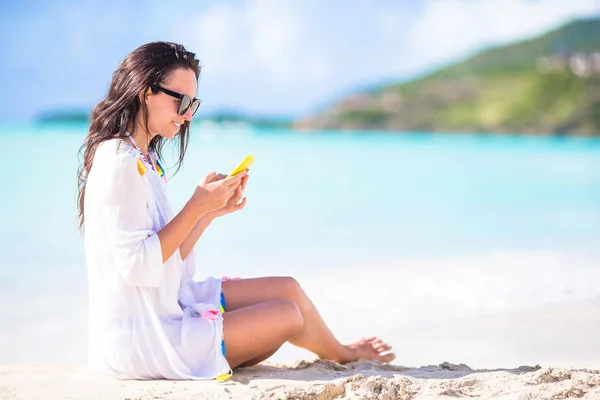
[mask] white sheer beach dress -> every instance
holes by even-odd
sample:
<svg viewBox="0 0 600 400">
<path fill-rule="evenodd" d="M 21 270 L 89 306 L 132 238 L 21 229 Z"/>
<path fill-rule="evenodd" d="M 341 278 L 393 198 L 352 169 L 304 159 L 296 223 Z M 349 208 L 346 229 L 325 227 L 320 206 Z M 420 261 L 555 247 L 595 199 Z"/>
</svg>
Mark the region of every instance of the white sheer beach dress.
<svg viewBox="0 0 600 400">
<path fill-rule="evenodd" d="M 165 192 L 165 181 L 155 155 L 153 160 L 146 160 L 138 149 L 119 139 L 114 139 L 102 143 L 97 149 L 87 181 L 84 208 L 85 218 L 84 239 L 89 285 L 89 368 L 122 379 L 226 379 L 231 371 L 224 356 L 221 296 L 221 279 L 210 277 L 198 283 L 193 280 L 195 269 L 193 254 L 182 260 L 178 250 L 163 264 L 161 246 L 157 232 L 174 217 Z"/>
</svg>

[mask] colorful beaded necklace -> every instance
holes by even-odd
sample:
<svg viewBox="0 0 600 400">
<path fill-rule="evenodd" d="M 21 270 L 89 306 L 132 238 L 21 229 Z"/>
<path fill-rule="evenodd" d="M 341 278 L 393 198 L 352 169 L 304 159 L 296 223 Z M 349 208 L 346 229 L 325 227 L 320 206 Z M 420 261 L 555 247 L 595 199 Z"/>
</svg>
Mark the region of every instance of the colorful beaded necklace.
<svg viewBox="0 0 600 400">
<path fill-rule="evenodd" d="M 162 176 L 166 183 L 167 180 L 164 171 L 164 170 L 157 157 L 153 154 L 149 154 L 150 161 L 148 161 L 141 150 L 138 146 L 132 135 L 127 131 L 126 134 L 134 146 L 138 151 L 140 153 L 140 157 L 138 157 L 137 162 L 138 171 L 142 177 L 147 170 L 146 164 L 150 165 L 158 174 L 161 178 Z"/>
</svg>

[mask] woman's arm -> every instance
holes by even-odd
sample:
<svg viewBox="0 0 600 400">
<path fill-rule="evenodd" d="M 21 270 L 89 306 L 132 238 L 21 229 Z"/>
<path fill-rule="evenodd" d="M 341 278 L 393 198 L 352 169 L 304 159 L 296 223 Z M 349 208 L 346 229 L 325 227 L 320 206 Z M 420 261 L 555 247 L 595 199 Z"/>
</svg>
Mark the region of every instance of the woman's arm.
<svg viewBox="0 0 600 400">
<path fill-rule="evenodd" d="M 180 255 L 183 260 L 188 256 L 199 239 L 206 229 L 212 222 L 214 219 L 209 214 L 205 214 L 198 220 L 187 237 L 183 242 L 179 248 L 180 250 Z"/>
<path fill-rule="evenodd" d="M 222 208 L 232 196 L 241 183 L 242 177 L 236 176 L 214 182 L 210 179 L 217 175 L 212 173 L 197 186 L 193 194 L 179 214 L 158 232 L 154 231 L 152 218 L 147 208 L 148 189 L 139 172 L 136 158 L 126 153 L 114 153 L 114 148 L 98 149 L 94 162 L 95 167 L 98 172 L 86 194 L 96 196 L 97 207 L 90 210 L 96 210 L 96 220 L 101 219 L 106 223 L 106 239 L 96 244 L 111 254 L 114 260 L 114 267 L 130 285 L 148 287 L 158 287 L 162 281 L 164 262 L 170 258 L 188 236 L 202 216 L 214 210 Z"/>
<path fill-rule="evenodd" d="M 182 260 L 187 257 L 201 235 L 215 217 L 221 214 L 221 210 L 226 209 L 230 201 L 236 198 L 237 193 L 241 193 L 244 176 L 247 180 L 246 171 L 231 177 L 221 177 L 214 172 L 203 176 L 193 196 L 186 204 L 179 214 L 162 229 L 158 233 L 163 254 L 163 262 L 170 258 L 179 247 Z"/>
<path fill-rule="evenodd" d="M 211 222 L 204 222 L 209 218 L 203 218 L 210 210 L 200 204 L 188 201 L 181 211 L 165 226 L 157 234 L 161 244 L 163 262 L 166 262 L 174 253 L 179 247 L 182 260 L 185 258 L 202 233 Z M 197 234 L 197 237 L 188 249 L 187 243 Z M 199 229 L 200 233 L 196 233 Z"/>
<path fill-rule="evenodd" d="M 204 188 L 197 188 L 180 213 L 162 229 L 158 232 L 153 229 L 153 221 L 147 206 L 149 190 L 138 170 L 136 158 L 127 153 L 119 153 L 115 156 L 109 149 L 102 151 L 94 162 L 99 175 L 91 182 L 97 187 L 90 187 L 88 195 L 96 196 L 97 209 L 101 214 L 95 218 L 105 221 L 107 233 L 104 240 L 97 245 L 105 247 L 105 251 L 112 253 L 115 268 L 129 284 L 144 287 L 158 287 L 164 277 L 164 264 L 173 254 L 185 239 L 201 216 L 225 202 L 232 189 L 222 190 L 216 187 Z"/>
<path fill-rule="evenodd" d="M 246 187 L 249 177 L 247 169 L 238 174 L 242 177 L 240 186 L 235 191 L 233 195 L 228 200 L 226 205 L 219 209 L 204 214 L 199 219 L 189 234 L 184 240 L 180 247 L 180 256 L 184 261 L 194 247 L 197 242 L 208 226 L 217 218 L 230 213 L 238 211 L 244 208 L 246 202 L 245 198 L 242 200 L 242 194 Z M 214 177 L 215 181 L 221 180 L 227 177 L 225 174 L 219 174 Z M 239 203 L 241 199 L 243 202 Z"/>
</svg>

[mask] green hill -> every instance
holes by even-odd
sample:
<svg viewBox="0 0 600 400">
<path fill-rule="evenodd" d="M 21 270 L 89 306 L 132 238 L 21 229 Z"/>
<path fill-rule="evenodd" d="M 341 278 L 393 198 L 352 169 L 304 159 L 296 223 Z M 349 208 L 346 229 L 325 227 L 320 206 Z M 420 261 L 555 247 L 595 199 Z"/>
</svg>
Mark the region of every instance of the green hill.
<svg viewBox="0 0 600 400">
<path fill-rule="evenodd" d="M 314 116 L 294 123 L 297 128 L 336 129 L 368 129 L 467 132 L 485 132 L 600 135 L 600 19 L 576 21 L 536 38 L 505 46 L 485 50 L 463 61 L 410 82 L 384 86 L 344 99 Z"/>
</svg>

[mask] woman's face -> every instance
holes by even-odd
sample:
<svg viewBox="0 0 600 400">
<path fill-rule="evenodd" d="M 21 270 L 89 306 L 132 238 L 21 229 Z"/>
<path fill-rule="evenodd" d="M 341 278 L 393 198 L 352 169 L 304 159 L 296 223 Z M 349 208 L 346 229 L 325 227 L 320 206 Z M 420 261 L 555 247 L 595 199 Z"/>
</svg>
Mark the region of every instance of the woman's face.
<svg viewBox="0 0 600 400">
<path fill-rule="evenodd" d="M 191 121 L 192 114 L 189 108 L 184 115 L 178 115 L 179 101 L 178 99 L 160 91 L 152 94 L 150 90 L 147 95 L 146 105 L 147 105 L 149 118 L 148 125 L 152 136 L 159 135 L 171 140 L 181 128 L 178 127 L 186 121 Z M 193 71 L 189 69 L 179 68 L 172 72 L 168 80 L 159 85 L 164 88 L 180 94 L 188 95 L 194 98 L 196 93 L 197 87 L 196 77 Z"/>
</svg>

